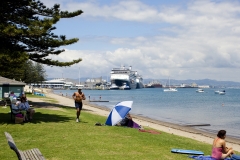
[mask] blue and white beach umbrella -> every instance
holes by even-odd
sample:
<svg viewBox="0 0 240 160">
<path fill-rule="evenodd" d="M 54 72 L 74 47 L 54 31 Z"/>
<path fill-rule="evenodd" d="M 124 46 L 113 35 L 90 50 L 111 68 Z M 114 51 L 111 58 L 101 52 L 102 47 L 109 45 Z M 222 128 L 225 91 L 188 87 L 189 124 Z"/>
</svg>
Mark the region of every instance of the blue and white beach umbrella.
<svg viewBox="0 0 240 160">
<path fill-rule="evenodd" d="M 113 126 L 115 125 L 123 119 L 127 114 L 130 110 L 131 110 L 133 101 L 122 101 L 115 105 L 115 106 L 111 111 L 107 119 L 105 124 L 108 125 Z"/>
</svg>

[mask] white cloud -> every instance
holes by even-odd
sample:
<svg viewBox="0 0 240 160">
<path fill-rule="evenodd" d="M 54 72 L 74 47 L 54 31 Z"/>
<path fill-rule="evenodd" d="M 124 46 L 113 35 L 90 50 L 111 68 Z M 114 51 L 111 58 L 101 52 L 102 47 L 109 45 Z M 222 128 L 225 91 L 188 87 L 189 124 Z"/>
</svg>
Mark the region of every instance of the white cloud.
<svg viewBox="0 0 240 160">
<path fill-rule="evenodd" d="M 136 37 L 128 36 L 109 36 L 109 41 L 105 40 L 108 46 L 116 45 L 115 49 L 104 50 L 98 51 L 96 47 L 92 50 L 67 50 L 65 54 L 60 55 L 56 58 L 63 61 L 75 59 L 73 57 L 80 57 L 84 60 L 82 62 L 69 68 L 69 77 L 74 76 L 80 66 L 82 75 L 87 76 L 91 75 L 98 76 L 109 74 L 110 70 L 114 67 L 118 67 L 122 64 L 126 66 L 130 65 L 146 78 L 166 78 L 170 76 L 175 79 L 198 79 L 209 78 L 221 80 L 227 80 L 240 81 L 239 73 L 240 63 L 240 48 L 239 44 L 240 40 L 240 21 L 239 17 L 240 9 L 240 3 L 237 1 L 230 1 L 218 2 L 207 0 L 189 1 L 189 3 L 183 6 L 176 6 L 173 4 L 170 6 L 152 6 L 136 0 L 130 1 L 115 1 L 109 4 L 101 4 L 96 1 L 91 1 L 77 2 L 71 1 L 67 3 L 64 1 L 61 2 L 64 10 L 74 10 L 81 9 L 85 12 L 81 16 L 86 20 L 94 18 L 99 20 L 106 21 L 106 28 L 109 21 L 113 23 L 116 21 L 128 22 L 148 25 L 145 30 L 155 28 L 154 34 L 146 35 L 140 32 Z M 71 74 L 70 70 L 74 71 Z M 90 31 L 86 35 L 92 32 Z"/>
<path fill-rule="evenodd" d="M 157 15 L 157 10 L 152 7 L 145 4 L 141 2 L 136 0 L 131 0 L 133 1 L 117 1 L 118 3 L 106 5 L 102 5 L 98 3 L 97 2 L 97 1 L 88 2 L 88 1 L 80 3 L 74 2 L 76 3 L 68 3 L 64 8 L 67 10 L 73 11 L 79 9 L 79 8 L 84 11 L 83 17 L 98 17 L 111 18 L 124 20 L 131 21 L 140 21 L 149 20 L 153 18 Z"/>
</svg>

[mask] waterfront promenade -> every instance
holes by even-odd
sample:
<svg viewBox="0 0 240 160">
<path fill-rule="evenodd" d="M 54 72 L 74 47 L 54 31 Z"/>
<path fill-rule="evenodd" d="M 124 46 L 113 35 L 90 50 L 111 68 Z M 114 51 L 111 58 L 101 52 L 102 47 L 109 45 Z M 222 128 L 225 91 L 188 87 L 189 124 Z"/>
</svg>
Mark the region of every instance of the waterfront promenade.
<svg viewBox="0 0 240 160">
<path fill-rule="evenodd" d="M 213 139 L 216 135 L 201 131 L 195 129 L 191 127 L 182 126 L 174 124 L 158 121 L 150 119 L 145 117 L 137 116 L 133 115 L 135 121 L 144 127 L 150 127 L 155 129 L 161 131 L 172 134 L 189 138 L 206 143 L 211 144 L 212 144 Z M 52 98 L 58 101 L 57 103 L 61 105 L 70 107 L 74 107 L 74 103 L 73 99 L 63 96 L 55 94 L 54 94 L 49 90 L 44 90 L 44 94 L 45 93 L 47 97 Z M 107 118 L 108 115 L 110 110 L 106 108 L 102 108 L 91 104 L 87 102 L 89 101 L 84 101 L 83 110 L 90 113 L 99 115 L 104 116 Z M 240 152 L 240 140 L 238 139 L 231 138 L 227 137 L 226 142 L 227 140 L 227 146 L 231 147 L 235 150 L 239 152 Z M 29 97 L 28 99 L 33 102 L 39 102 L 44 101 L 40 99 L 42 98 L 31 98 Z"/>
</svg>

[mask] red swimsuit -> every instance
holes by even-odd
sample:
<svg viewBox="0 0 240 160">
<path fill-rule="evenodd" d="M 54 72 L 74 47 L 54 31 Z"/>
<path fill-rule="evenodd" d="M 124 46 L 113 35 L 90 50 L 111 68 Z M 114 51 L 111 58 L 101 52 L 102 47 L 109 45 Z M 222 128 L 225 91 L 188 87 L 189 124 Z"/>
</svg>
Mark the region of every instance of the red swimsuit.
<svg viewBox="0 0 240 160">
<path fill-rule="evenodd" d="M 211 156 L 216 159 L 219 160 L 221 159 L 222 155 L 222 146 L 221 148 L 217 147 L 215 147 L 215 145 L 218 139 L 217 139 L 214 144 L 213 148 L 212 149 L 212 155 Z"/>
</svg>

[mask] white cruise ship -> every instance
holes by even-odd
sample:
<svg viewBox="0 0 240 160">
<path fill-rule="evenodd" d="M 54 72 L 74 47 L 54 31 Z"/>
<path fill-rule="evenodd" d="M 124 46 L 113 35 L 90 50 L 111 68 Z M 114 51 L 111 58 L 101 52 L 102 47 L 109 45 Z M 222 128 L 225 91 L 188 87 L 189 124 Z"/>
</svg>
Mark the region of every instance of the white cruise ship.
<svg viewBox="0 0 240 160">
<path fill-rule="evenodd" d="M 143 79 L 141 75 L 137 74 L 136 80 L 137 84 L 136 88 L 139 89 L 144 88 L 143 81 Z"/>
<path fill-rule="evenodd" d="M 123 66 L 124 67 L 117 68 L 113 68 L 110 73 L 111 74 L 110 81 L 111 79 L 111 84 L 110 89 L 121 89 L 125 90 L 126 89 L 130 89 L 143 88 L 142 77 L 136 72 L 138 71 L 132 71 L 132 67 L 131 66 L 129 67 L 128 68 Z"/>
</svg>

